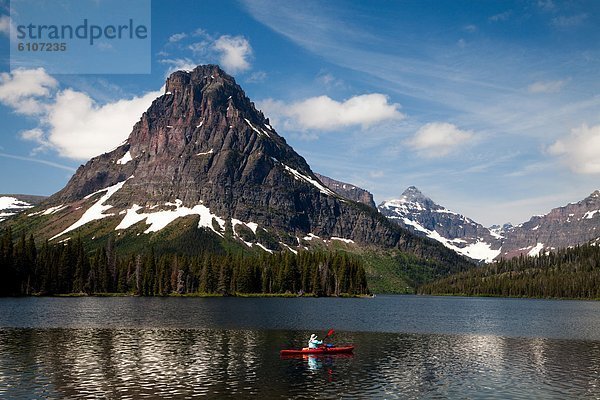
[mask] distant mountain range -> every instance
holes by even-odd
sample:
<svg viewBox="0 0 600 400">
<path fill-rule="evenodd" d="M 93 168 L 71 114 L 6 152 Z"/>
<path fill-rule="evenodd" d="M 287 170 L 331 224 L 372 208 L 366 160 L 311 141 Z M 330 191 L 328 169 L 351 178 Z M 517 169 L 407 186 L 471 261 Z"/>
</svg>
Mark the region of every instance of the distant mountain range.
<svg viewBox="0 0 600 400">
<path fill-rule="evenodd" d="M 465 216 L 454 212 L 436 203 L 412 185 L 405 190 L 399 198 L 384 201 L 377 206 L 378 210 L 390 220 L 418 235 L 438 241 L 455 252 L 476 261 L 489 262 L 501 258 L 511 258 L 521 255 L 535 256 L 543 252 L 561 248 L 566 248 L 589 243 L 600 243 L 600 190 L 595 191 L 583 200 L 553 209 L 549 213 L 532 217 L 529 221 L 515 226 L 508 223 L 501 226 L 497 225 L 486 227 Z M 371 205 L 372 194 L 354 185 L 337 181 L 319 174 L 322 182 L 342 196 Z"/>
<path fill-rule="evenodd" d="M 535 216 L 525 223 L 515 226 L 510 225 L 485 227 L 471 219 L 440 206 L 424 195 L 416 187 L 409 187 L 399 199 L 384 201 L 378 207 L 379 211 L 393 221 L 413 232 L 439 241 L 447 247 L 474 260 L 489 262 L 500 257 L 511 258 L 522 254 L 532 256 L 554 249 L 572 247 L 577 245 L 600 241 L 600 191 L 596 191 L 582 201 L 554 209 L 545 215 Z"/>
<path fill-rule="evenodd" d="M 451 211 L 439 205 L 419 191 L 416 187 L 412 186 L 403 192 L 400 198 L 382 202 L 378 207 L 379 211 L 391 220 L 417 234 L 425 236 L 438 241 L 458 253 L 475 260 L 490 262 L 500 254 L 503 236 L 462 215 Z"/>
<path fill-rule="evenodd" d="M 522 254 L 537 255 L 548 250 L 571 247 L 587 243 L 600 243 L 600 190 L 596 190 L 583 200 L 560 207 L 552 209 L 549 213 L 532 217 L 529 221 L 507 229 L 504 234 L 501 257 L 510 258 Z"/>
</svg>

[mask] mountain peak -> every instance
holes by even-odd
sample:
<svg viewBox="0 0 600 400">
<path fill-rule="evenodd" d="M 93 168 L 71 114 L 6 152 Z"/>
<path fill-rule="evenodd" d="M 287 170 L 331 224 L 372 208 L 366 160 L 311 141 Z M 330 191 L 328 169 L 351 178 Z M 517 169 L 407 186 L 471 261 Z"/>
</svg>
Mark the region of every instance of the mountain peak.
<svg viewBox="0 0 600 400">
<path fill-rule="evenodd" d="M 402 194 L 400 198 L 387 200 L 381 203 L 379 207 L 405 207 L 407 206 L 418 209 L 431 208 L 442 208 L 439 206 L 421 192 L 417 187 L 413 186 L 409 186 Z"/>
<path fill-rule="evenodd" d="M 409 186 L 402 194 L 402 196 L 412 200 L 423 199 L 427 199 L 427 198 L 417 187 L 413 186 Z"/>
<path fill-rule="evenodd" d="M 241 117 L 249 119 L 253 123 L 262 123 L 266 120 L 264 116 L 246 96 L 242 88 L 236 83 L 235 79 L 224 71 L 217 65 L 200 65 L 190 71 L 176 71 L 169 76 L 166 81 L 164 97 L 168 100 L 172 95 L 173 105 L 177 106 L 181 105 L 181 111 L 187 111 L 197 115 L 205 114 L 211 110 L 220 113 L 224 111 L 228 118 Z"/>
<path fill-rule="evenodd" d="M 410 193 L 423 193 L 415 186 L 409 186 L 404 192 L 403 194 Z"/>
<path fill-rule="evenodd" d="M 200 65 L 190 71 L 179 70 L 172 73 L 166 80 L 166 92 L 174 93 L 186 86 L 191 85 L 195 86 L 206 87 L 211 84 L 224 85 L 228 85 L 237 87 L 236 89 L 242 90 L 236 83 L 234 78 L 221 69 L 218 65 L 208 64 L 210 65 Z"/>
<path fill-rule="evenodd" d="M 125 203 L 132 199 L 143 205 L 158 201 L 171 203 L 178 197 L 186 204 L 196 204 L 200 201 L 213 201 L 221 206 L 230 202 L 230 190 L 227 186 L 235 181 L 260 183 L 269 178 L 269 172 L 275 165 L 279 169 L 287 167 L 312 180 L 314 176 L 308 165 L 269 124 L 269 120 L 254 105 L 233 78 L 216 65 L 201 65 L 190 71 L 176 71 L 167 78 L 165 94 L 156 99 L 133 128 L 129 138 L 113 151 L 90 160 L 83 170 L 79 171 L 65 188 L 53 196 L 52 201 L 65 203 L 74 201 L 104 188 L 115 185 L 132 176 L 125 187 L 137 187 L 134 194 Z M 214 185 L 214 190 L 208 190 Z"/>
</svg>

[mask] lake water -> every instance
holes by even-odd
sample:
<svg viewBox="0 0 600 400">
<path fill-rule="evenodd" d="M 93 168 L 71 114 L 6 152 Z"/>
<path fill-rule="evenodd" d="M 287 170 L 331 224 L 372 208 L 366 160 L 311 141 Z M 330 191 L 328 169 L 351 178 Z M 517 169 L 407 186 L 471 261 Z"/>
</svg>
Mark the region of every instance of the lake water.
<svg viewBox="0 0 600 400">
<path fill-rule="evenodd" d="M 223 398 L 261 397 L 266 398 L 523 398 L 600 398 L 600 302 L 411 296 L 379 296 L 373 299 L 249 298 L 0 298 L 0 398 L 192 398 L 196 397 Z M 336 329 L 335 343 L 355 345 L 353 356 L 279 358 L 279 349 L 302 347 L 312 332 L 322 335 L 330 328 Z"/>
</svg>

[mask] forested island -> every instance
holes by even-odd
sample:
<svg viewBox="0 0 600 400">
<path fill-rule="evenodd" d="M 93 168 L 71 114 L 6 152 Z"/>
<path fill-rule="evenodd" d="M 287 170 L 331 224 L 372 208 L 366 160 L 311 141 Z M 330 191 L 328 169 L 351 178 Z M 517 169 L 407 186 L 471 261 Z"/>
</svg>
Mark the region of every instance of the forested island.
<svg viewBox="0 0 600 400">
<path fill-rule="evenodd" d="M 110 237 L 106 245 L 90 253 L 80 238 L 57 244 L 49 244 L 47 240 L 40 246 L 36 245 L 36 238 L 22 236 L 15 241 L 10 228 L 1 233 L 0 246 L 0 296 L 76 294 L 96 295 L 112 293 L 147 296 L 186 295 L 231 295 L 252 294 L 275 295 L 280 294 L 325 296 L 364 295 L 369 293 L 365 271 L 359 258 L 344 252 L 316 252 L 302 251 L 297 254 L 287 251 L 270 254 L 265 252 L 227 252 L 219 253 L 199 250 L 199 255 L 157 254 L 150 248 L 146 254 L 119 255 Z"/>
<path fill-rule="evenodd" d="M 553 251 L 536 257 L 521 256 L 510 260 L 502 260 L 487 266 L 472 269 L 442 278 L 418 288 L 418 294 L 480 296 L 588 299 L 600 299 L 600 247 L 595 245 L 583 245 L 572 248 Z"/>
</svg>

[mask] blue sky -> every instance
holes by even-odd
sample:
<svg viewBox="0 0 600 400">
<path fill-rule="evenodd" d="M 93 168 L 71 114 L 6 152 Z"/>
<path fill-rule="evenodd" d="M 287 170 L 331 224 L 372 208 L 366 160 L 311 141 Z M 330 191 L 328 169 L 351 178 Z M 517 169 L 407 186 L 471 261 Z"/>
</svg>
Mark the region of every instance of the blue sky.
<svg viewBox="0 0 600 400">
<path fill-rule="evenodd" d="M 507 222 L 518 223 L 572 201 L 578 201 L 600 187 L 600 2 L 594 1 L 326 1 L 152 1 L 152 74 L 143 75 L 55 75 L 36 69 L 10 71 L 8 4 L 0 0 L 0 154 L 0 193 L 51 194 L 64 186 L 75 169 L 92 155 L 110 150 L 123 140 L 148 104 L 158 95 L 169 71 L 204 63 L 218 63 L 231 73 L 286 140 L 308 161 L 314 171 L 364 187 L 374 193 L 377 202 L 399 196 L 406 187 L 414 184 L 438 203 L 487 225 Z"/>
</svg>

